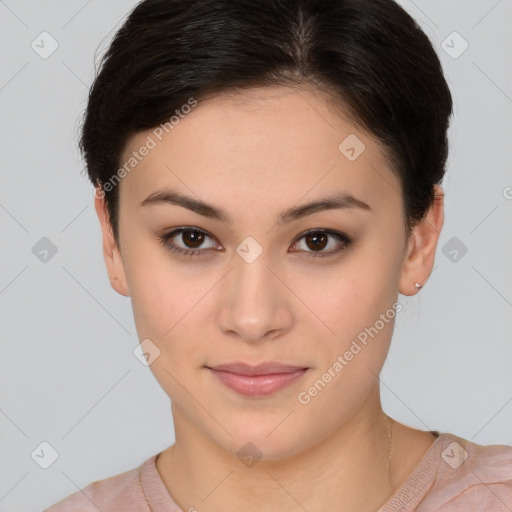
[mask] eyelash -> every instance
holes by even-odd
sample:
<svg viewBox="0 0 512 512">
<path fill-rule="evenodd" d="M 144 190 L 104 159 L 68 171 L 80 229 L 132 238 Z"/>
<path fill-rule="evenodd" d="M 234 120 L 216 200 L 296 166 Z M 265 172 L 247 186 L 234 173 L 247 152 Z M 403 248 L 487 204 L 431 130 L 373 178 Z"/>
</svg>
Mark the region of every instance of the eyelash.
<svg viewBox="0 0 512 512">
<path fill-rule="evenodd" d="M 201 229 L 188 227 L 189 228 L 179 228 L 171 232 L 159 236 L 160 242 L 164 247 L 182 255 L 190 257 L 197 256 L 202 256 L 212 249 L 183 249 L 169 242 L 169 240 L 184 232 L 191 232 L 203 234 L 213 239 L 210 235 Z M 302 234 L 293 245 L 294 245 L 307 236 L 313 234 L 325 234 L 336 238 L 338 241 L 343 242 L 343 245 L 337 249 L 326 252 L 305 251 L 308 257 L 326 257 L 333 256 L 338 253 L 347 249 L 352 243 L 352 239 L 345 234 L 344 233 L 331 230 L 321 229 L 315 229 Z"/>
</svg>

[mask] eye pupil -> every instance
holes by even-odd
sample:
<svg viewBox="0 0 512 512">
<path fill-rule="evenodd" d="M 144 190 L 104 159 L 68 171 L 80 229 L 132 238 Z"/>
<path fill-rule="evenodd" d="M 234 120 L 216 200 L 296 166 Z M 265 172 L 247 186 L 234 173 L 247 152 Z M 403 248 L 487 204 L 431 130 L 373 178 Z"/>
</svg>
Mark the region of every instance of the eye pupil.
<svg viewBox="0 0 512 512">
<path fill-rule="evenodd" d="M 191 240 L 191 244 L 192 244 L 190 248 L 195 248 L 200 247 L 204 240 L 204 234 L 197 231 L 191 230 L 184 230 L 182 234 L 184 243 L 188 246 L 187 239 L 186 241 L 187 238 Z"/>
<path fill-rule="evenodd" d="M 305 237 L 306 241 L 307 244 L 310 249 L 321 249 L 325 248 L 328 237 L 326 234 L 322 233 L 316 233 L 314 234 L 310 234 Z M 314 240 L 312 245 L 311 246 L 309 242 L 310 240 Z M 319 240 L 321 240 L 320 242 L 319 244 Z"/>
</svg>

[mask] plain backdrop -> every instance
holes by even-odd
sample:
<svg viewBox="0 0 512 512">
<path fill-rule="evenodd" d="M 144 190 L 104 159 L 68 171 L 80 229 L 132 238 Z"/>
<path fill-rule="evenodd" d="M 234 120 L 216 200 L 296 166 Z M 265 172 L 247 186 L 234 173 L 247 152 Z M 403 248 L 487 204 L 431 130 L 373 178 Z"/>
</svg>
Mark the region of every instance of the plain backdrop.
<svg viewBox="0 0 512 512">
<path fill-rule="evenodd" d="M 100 228 L 93 204 L 93 191 L 77 148 L 78 127 L 93 76 L 94 64 L 136 2 L 129 0 L 0 0 L 0 107 L 1 111 L 0 230 L 0 512 L 38 512 L 92 482 L 136 467 L 174 442 L 170 402 L 150 371 L 132 353 L 138 343 L 130 300 L 111 289 L 103 260 Z M 455 101 L 455 115 L 450 132 L 450 157 L 445 182 L 445 224 L 439 242 L 434 271 L 424 288 L 415 297 L 398 296 L 404 307 L 397 320 L 392 346 L 381 376 L 383 408 L 390 416 L 417 429 L 446 431 L 480 444 L 512 444 L 512 141 L 511 0 L 400 1 L 427 33 L 438 51 Z"/>
</svg>

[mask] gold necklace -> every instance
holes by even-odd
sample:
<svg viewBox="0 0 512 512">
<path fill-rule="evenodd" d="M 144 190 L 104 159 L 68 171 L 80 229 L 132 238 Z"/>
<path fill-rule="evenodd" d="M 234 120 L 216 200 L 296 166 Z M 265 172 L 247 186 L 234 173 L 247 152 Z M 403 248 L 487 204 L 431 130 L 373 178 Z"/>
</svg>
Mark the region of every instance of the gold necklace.
<svg viewBox="0 0 512 512">
<path fill-rule="evenodd" d="M 389 451 L 389 455 L 387 467 L 388 478 L 390 481 L 390 467 L 392 456 L 392 428 L 394 421 L 393 419 L 386 415 L 386 417 L 390 420 L 388 424 L 388 437 Z"/>
</svg>

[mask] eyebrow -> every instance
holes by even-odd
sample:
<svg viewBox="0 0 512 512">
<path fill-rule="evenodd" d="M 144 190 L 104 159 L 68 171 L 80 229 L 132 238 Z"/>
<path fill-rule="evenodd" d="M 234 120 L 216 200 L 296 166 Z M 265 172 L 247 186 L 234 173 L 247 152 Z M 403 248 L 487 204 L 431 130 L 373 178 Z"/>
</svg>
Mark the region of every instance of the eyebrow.
<svg viewBox="0 0 512 512">
<path fill-rule="evenodd" d="M 339 209 L 351 209 L 358 208 L 362 210 L 371 211 L 370 206 L 366 203 L 345 192 L 339 192 L 329 196 L 303 205 L 290 208 L 280 213 L 278 217 L 277 223 L 281 225 L 294 221 L 315 213 L 326 210 Z M 172 190 L 161 190 L 153 193 L 141 202 L 140 206 L 164 204 L 180 206 L 195 212 L 200 215 L 232 225 L 233 221 L 231 216 L 220 208 L 216 206 L 188 196 L 184 195 Z"/>
</svg>

